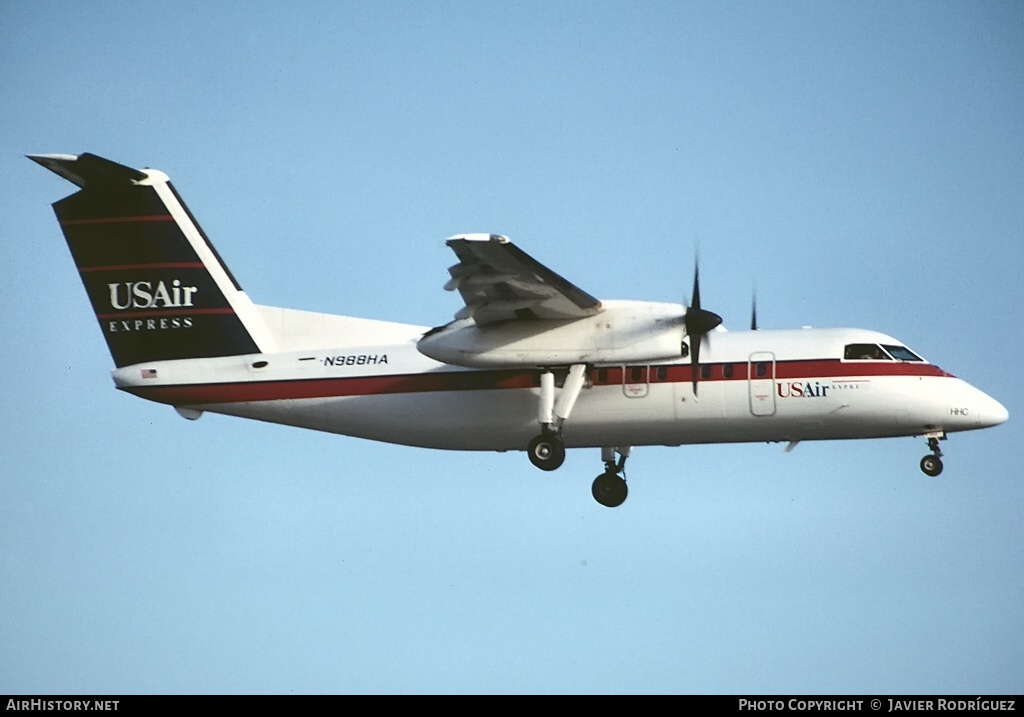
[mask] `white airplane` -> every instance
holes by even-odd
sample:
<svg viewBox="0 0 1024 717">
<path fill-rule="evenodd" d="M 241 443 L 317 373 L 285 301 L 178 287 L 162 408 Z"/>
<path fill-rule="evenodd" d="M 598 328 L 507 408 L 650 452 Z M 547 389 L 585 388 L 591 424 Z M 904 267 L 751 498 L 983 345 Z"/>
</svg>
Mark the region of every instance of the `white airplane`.
<svg viewBox="0 0 1024 717">
<path fill-rule="evenodd" d="M 254 305 L 244 293 L 164 173 L 153 169 L 136 170 L 88 153 L 77 155 L 32 155 L 28 157 L 81 188 L 53 206 L 114 361 L 116 388 L 172 407 L 191 420 L 208 411 L 399 444 L 444 449 L 494 451 L 525 450 L 534 466 L 551 472 L 563 464 L 566 448 L 599 447 L 605 470 L 593 481 L 592 495 L 604 506 L 619 506 L 627 496 L 624 465 L 633 446 L 741 442 L 788 442 L 787 451 L 803 440 L 924 436 L 930 449 L 919 465 L 931 477 L 942 472 L 940 442 L 948 433 L 990 427 L 1007 421 L 1008 410 L 988 395 L 930 363 L 890 336 L 862 329 L 756 330 L 756 309 L 750 331 L 724 332 L 719 316 L 702 308 L 696 271 L 691 305 L 597 299 L 530 257 L 501 235 L 463 234 L 446 240 L 458 258 L 445 289 L 458 291 L 465 303 L 452 322 L 434 328 Z"/>
</svg>

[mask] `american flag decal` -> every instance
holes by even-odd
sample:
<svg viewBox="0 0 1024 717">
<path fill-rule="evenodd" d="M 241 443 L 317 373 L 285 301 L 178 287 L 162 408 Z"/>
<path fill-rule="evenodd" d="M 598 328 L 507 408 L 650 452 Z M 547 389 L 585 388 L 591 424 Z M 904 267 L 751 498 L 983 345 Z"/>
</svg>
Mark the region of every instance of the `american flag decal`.
<svg viewBox="0 0 1024 717">
<path fill-rule="evenodd" d="M 157 378 L 157 371 L 154 369 L 141 369 L 140 374 L 142 379 L 153 379 Z"/>
</svg>

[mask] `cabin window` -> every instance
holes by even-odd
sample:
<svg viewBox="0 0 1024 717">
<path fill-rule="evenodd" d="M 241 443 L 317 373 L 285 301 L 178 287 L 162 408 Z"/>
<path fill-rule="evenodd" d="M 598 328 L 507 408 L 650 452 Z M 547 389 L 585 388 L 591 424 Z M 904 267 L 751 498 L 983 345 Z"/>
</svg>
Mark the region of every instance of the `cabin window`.
<svg viewBox="0 0 1024 717">
<path fill-rule="evenodd" d="M 767 374 L 767 370 L 768 366 L 767 362 L 757 362 L 755 369 L 755 373 L 758 378 L 764 378 Z"/>
<path fill-rule="evenodd" d="M 631 383 L 641 383 L 645 382 L 644 373 L 644 367 L 638 366 L 632 366 L 627 369 L 628 373 L 628 381 Z"/>
<path fill-rule="evenodd" d="M 655 376 L 657 381 L 662 382 L 666 381 L 668 376 L 668 366 L 656 366 Z"/>
<path fill-rule="evenodd" d="M 849 360 L 892 360 L 890 356 L 882 350 L 880 346 L 876 344 L 858 344 L 847 344 L 844 353 L 844 359 Z"/>
<path fill-rule="evenodd" d="M 733 365 L 728 363 L 723 365 L 722 369 L 723 377 L 727 379 L 731 379 L 733 375 Z"/>
<path fill-rule="evenodd" d="M 598 368 L 595 373 L 596 377 L 595 382 L 601 384 L 606 384 L 608 381 L 608 368 Z"/>
<path fill-rule="evenodd" d="M 921 362 L 924 360 L 906 347 L 897 345 L 883 345 L 883 348 L 896 359 L 900 361 L 912 361 Z"/>
<path fill-rule="evenodd" d="M 708 379 L 711 377 L 712 367 L 709 365 L 702 365 L 700 369 L 700 375 L 702 379 Z"/>
</svg>

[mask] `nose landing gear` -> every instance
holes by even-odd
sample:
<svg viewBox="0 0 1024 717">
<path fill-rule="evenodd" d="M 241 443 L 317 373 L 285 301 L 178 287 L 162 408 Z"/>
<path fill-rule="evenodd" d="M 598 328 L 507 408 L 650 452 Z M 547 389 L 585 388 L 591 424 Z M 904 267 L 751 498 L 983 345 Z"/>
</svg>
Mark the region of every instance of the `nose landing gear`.
<svg viewBox="0 0 1024 717">
<path fill-rule="evenodd" d="M 631 451 L 630 447 L 619 448 L 611 447 L 602 447 L 602 458 L 605 464 L 605 471 L 594 480 L 592 488 L 592 495 L 598 503 L 607 507 L 617 507 L 625 501 L 628 494 L 628 489 L 623 475 L 625 462 Z M 614 458 L 617 451 L 620 457 L 617 462 Z"/>
<path fill-rule="evenodd" d="M 943 464 L 941 460 L 942 452 L 939 446 L 939 439 L 946 439 L 944 434 L 926 436 L 932 455 L 927 455 L 921 459 L 920 466 L 921 470 L 928 476 L 933 477 L 940 475 L 943 469 Z"/>
</svg>

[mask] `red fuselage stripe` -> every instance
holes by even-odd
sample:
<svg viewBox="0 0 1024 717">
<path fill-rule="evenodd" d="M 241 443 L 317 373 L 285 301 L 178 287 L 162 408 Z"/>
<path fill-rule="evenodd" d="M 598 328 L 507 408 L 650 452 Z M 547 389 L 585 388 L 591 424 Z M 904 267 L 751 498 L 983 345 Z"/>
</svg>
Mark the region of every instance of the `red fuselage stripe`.
<svg viewBox="0 0 1024 717">
<path fill-rule="evenodd" d="M 187 307 L 178 309 L 147 311 L 125 312 L 114 314 L 96 314 L 97 318 L 103 320 L 137 318 L 150 318 L 164 316 L 199 315 L 222 314 L 233 314 L 236 312 L 231 308 L 219 308 L 197 309 Z"/>
<path fill-rule="evenodd" d="M 294 399 L 307 399 L 447 391 L 525 389 L 537 386 L 538 371 L 452 371 L 433 373 L 386 375 L 359 377 L 277 380 L 156 386 L 139 386 L 124 388 L 129 392 L 154 401 L 175 405 L 195 405 Z M 928 364 L 889 362 L 844 362 L 835 360 L 777 361 L 774 380 L 837 380 L 857 376 L 951 376 L 939 368 Z M 726 379 L 722 372 L 723 364 L 713 364 L 711 377 L 701 378 L 699 382 L 773 380 L 772 376 L 748 376 L 747 363 L 735 363 L 732 376 Z M 650 383 L 689 383 L 692 379 L 691 366 L 683 364 L 666 366 L 665 379 L 656 379 L 656 366 L 652 366 Z M 598 369 L 592 369 L 590 374 L 595 386 L 622 386 L 623 368 L 607 368 L 606 380 L 596 381 Z"/>
<path fill-rule="evenodd" d="M 165 262 L 161 263 L 133 264 L 79 267 L 80 273 L 95 272 L 107 272 L 127 270 L 177 269 L 184 268 L 204 268 L 203 262 Z"/>
<path fill-rule="evenodd" d="M 93 224 L 128 223 L 131 222 L 171 222 L 175 219 L 169 215 L 147 215 L 145 216 L 117 217 L 91 218 L 79 219 L 68 219 L 60 221 L 61 226 L 67 226 Z"/>
</svg>

